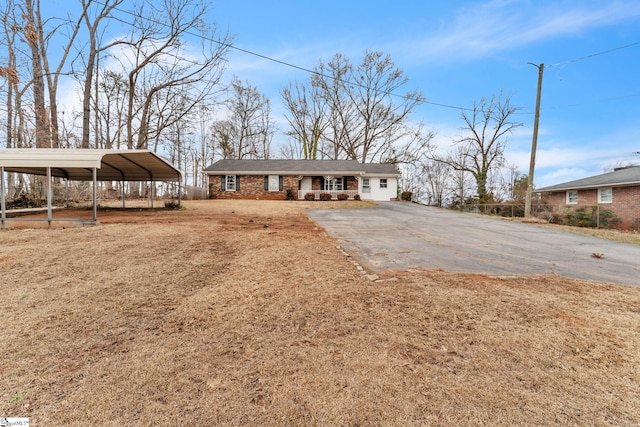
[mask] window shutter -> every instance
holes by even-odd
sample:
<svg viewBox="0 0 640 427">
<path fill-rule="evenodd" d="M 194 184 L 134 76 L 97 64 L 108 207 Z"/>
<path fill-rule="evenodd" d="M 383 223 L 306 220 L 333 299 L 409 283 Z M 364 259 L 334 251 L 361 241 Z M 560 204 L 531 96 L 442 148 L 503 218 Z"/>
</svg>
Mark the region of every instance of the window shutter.
<svg viewBox="0 0 640 427">
<path fill-rule="evenodd" d="M 347 177 L 343 177 L 342 180 L 343 178 L 343 187 L 342 187 L 345 192 L 347 189 Z"/>
<path fill-rule="evenodd" d="M 279 191 L 283 191 L 283 176 L 279 176 Z"/>
<path fill-rule="evenodd" d="M 320 177 L 321 186 L 321 190 L 325 190 L 325 181 L 324 177 Z"/>
<path fill-rule="evenodd" d="M 236 176 L 236 191 L 240 191 L 240 176 Z"/>
<path fill-rule="evenodd" d="M 225 181 L 226 177 L 224 176 L 225 175 L 221 176 L 221 191 L 225 191 Z"/>
<path fill-rule="evenodd" d="M 264 179 L 264 190 L 267 191 L 269 190 L 269 184 L 268 180 L 269 180 L 268 176 L 265 176 Z"/>
</svg>

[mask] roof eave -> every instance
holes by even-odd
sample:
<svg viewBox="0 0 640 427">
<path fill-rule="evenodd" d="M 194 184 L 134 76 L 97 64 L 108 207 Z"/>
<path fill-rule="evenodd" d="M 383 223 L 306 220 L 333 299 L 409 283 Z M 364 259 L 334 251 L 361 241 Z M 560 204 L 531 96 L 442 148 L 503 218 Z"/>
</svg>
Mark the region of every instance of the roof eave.
<svg viewBox="0 0 640 427">
<path fill-rule="evenodd" d="M 544 192 L 554 192 L 574 190 L 585 190 L 602 188 L 613 187 L 621 187 L 636 186 L 640 186 L 640 181 L 634 181 L 630 182 L 612 183 L 607 183 L 595 185 L 581 186 L 570 186 L 555 188 L 544 188 L 537 190 L 533 191 L 541 193 Z"/>
</svg>

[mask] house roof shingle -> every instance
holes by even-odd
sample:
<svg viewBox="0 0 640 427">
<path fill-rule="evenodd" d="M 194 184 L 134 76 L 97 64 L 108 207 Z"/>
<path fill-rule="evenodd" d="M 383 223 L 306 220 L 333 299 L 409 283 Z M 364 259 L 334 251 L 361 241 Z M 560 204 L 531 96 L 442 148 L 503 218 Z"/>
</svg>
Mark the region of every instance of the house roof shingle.
<svg viewBox="0 0 640 427">
<path fill-rule="evenodd" d="M 562 191 L 582 189 L 593 189 L 605 187 L 620 186 L 627 186 L 640 185 L 640 166 L 630 166 L 632 167 L 621 168 L 612 172 L 563 183 L 536 189 L 537 192 L 547 192 Z"/>
<path fill-rule="evenodd" d="M 272 159 L 266 160 L 222 159 L 205 168 L 204 172 L 210 175 L 229 174 L 249 175 L 256 174 L 272 174 L 285 175 L 289 174 L 310 175 L 358 175 L 362 173 L 380 175 L 399 175 L 393 164 L 362 164 L 355 160 L 300 160 Z"/>
</svg>

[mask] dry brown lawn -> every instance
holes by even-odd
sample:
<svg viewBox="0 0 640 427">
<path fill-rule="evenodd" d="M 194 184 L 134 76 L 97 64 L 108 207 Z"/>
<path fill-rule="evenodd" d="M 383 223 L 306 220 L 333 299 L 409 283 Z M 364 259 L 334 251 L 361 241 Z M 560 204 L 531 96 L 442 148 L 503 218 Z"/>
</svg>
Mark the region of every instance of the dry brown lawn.
<svg viewBox="0 0 640 427">
<path fill-rule="evenodd" d="M 99 211 L 99 227 L 74 227 L 64 223 L 51 229 L 36 229 L 30 224 L 14 223 L 15 229 L 0 231 L 0 416 L 29 417 L 33 426 L 157 426 L 235 426 L 590 425 L 632 426 L 640 424 L 640 288 L 572 280 L 555 276 L 491 276 L 451 274 L 440 271 L 383 272 L 379 281 L 369 281 L 326 233 L 303 213 L 304 206 L 347 206 L 332 202 L 200 201 L 187 203 L 183 211 Z"/>
</svg>

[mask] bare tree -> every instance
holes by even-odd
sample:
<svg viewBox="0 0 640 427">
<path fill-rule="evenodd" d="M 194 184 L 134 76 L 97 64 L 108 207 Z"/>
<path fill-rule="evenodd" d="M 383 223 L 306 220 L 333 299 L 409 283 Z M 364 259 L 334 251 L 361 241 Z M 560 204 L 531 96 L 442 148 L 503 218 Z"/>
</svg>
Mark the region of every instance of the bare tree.
<svg viewBox="0 0 640 427">
<path fill-rule="evenodd" d="M 128 73 L 128 97 L 127 140 L 128 148 L 144 148 L 148 146 L 153 99 L 158 93 L 172 90 L 191 93 L 190 102 L 186 103 L 183 110 L 173 112 L 172 117 L 164 122 L 166 128 L 179 121 L 194 108 L 206 100 L 215 90 L 221 78 L 226 53 L 232 41 L 228 35 L 220 36 L 207 23 L 207 6 L 195 0 L 162 0 L 160 9 L 154 5 L 158 2 L 144 1 L 134 13 L 133 32 L 128 40 L 123 41 L 132 50 L 133 58 L 131 67 Z M 194 34 L 201 35 L 201 50 L 197 55 L 187 51 L 190 46 L 186 41 L 187 36 L 193 38 Z M 139 126 L 134 133 L 134 122 Z M 154 129 L 154 132 L 162 132 L 162 129 Z"/>
<path fill-rule="evenodd" d="M 404 125 L 413 109 L 424 101 L 423 97 L 418 91 L 410 92 L 396 99 L 395 92 L 407 83 L 408 79 L 400 69 L 396 67 L 389 55 L 385 55 L 380 52 L 373 52 L 367 51 L 363 60 L 357 68 L 351 80 L 358 83 L 349 93 L 350 98 L 357 109 L 362 120 L 356 137 L 351 139 L 361 141 L 358 148 L 360 161 L 365 163 L 376 158 L 380 159 L 379 153 L 389 151 L 388 147 L 408 136 L 407 129 Z M 399 99 L 398 103 L 393 101 Z"/>
<path fill-rule="evenodd" d="M 347 84 L 353 69 L 348 58 L 341 54 L 336 54 L 326 65 L 321 61 L 316 70 L 316 74 L 311 77 L 311 85 L 320 89 L 322 98 L 327 105 L 328 125 L 323 136 L 320 149 L 324 157 L 332 159 L 348 158 L 357 159 L 357 142 L 353 140 L 353 136 L 349 129 L 355 129 L 358 121 L 357 110 L 351 101 L 347 91 Z"/>
<path fill-rule="evenodd" d="M 416 129 L 409 121 L 409 117 L 414 108 L 424 102 L 424 98 L 417 90 L 402 95 L 397 93 L 409 81 L 401 69 L 397 68 L 389 56 L 380 52 L 366 51 L 360 64 L 355 68 L 343 54 L 337 54 L 327 63 L 320 62 L 307 87 L 296 85 L 282 91 L 291 127 L 290 135 L 300 138 L 304 153 L 315 153 L 315 148 L 325 157 L 333 159 L 345 158 L 357 160 L 363 163 L 379 161 L 401 162 L 410 160 L 406 155 L 423 150 L 432 135 Z"/>
<path fill-rule="evenodd" d="M 329 124 L 328 117 L 326 113 L 327 107 L 327 103 L 323 101 L 321 93 L 317 85 L 312 84 L 308 87 L 297 82 L 286 87 L 281 90 L 281 95 L 288 112 L 285 116 L 290 126 L 289 135 L 299 140 L 300 142 L 302 154 L 304 159 L 314 159 L 318 159 L 319 143 Z"/>
<path fill-rule="evenodd" d="M 89 142 L 91 122 L 91 107 L 92 91 L 95 71 L 98 67 L 98 57 L 103 52 L 118 44 L 119 41 L 114 42 L 103 46 L 99 46 L 99 36 L 98 31 L 103 20 L 110 17 L 113 10 L 117 7 L 122 4 L 124 0 L 107 0 L 102 3 L 97 3 L 99 7 L 92 19 L 89 12 L 90 8 L 95 2 L 92 0 L 82 0 L 83 12 L 82 17 L 88 32 L 88 51 L 86 55 L 86 60 L 83 90 L 82 127 L 82 148 L 89 148 Z M 100 110 L 96 108 L 96 114 L 100 114 Z M 95 85 L 99 89 L 99 83 Z M 96 97 L 96 106 L 97 104 L 97 95 Z"/>
<path fill-rule="evenodd" d="M 12 148 L 14 136 L 13 124 L 14 118 L 14 98 L 17 94 L 18 90 L 19 79 L 16 60 L 15 47 L 16 32 L 13 30 L 15 20 L 14 13 L 15 7 L 12 0 L 8 0 L 7 4 L 2 16 L 3 31 L 5 36 L 4 41 L 7 51 L 7 62 L 6 66 L 0 68 L 0 77 L 4 78 L 7 84 L 6 89 L 6 140 L 5 144 L 7 148 Z"/>
<path fill-rule="evenodd" d="M 464 129 L 468 131 L 469 135 L 456 140 L 455 144 L 459 147 L 455 155 L 450 155 L 446 157 L 437 157 L 436 160 L 441 161 L 451 166 L 457 171 L 468 173 L 474 177 L 477 188 L 477 193 L 480 203 L 486 202 L 492 197 L 487 188 L 488 180 L 493 169 L 501 167 L 504 163 L 504 151 L 506 147 L 508 134 L 523 124 L 512 121 L 512 116 L 519 108 L 512 106 L 509 97 L 503 99 L 502 96 L 495 96 L 488 100 L 484 98 L 474 104 L 472 111 L 463 110 L 461 115 L 466 125 Z"/>
<path fill-rule="evenodd" d="M 124 139 L 125 123 L 125 108 L 127 89 L 127 84 L 125 79 L 119 74 L 109 70 L 105 70 L 100 73 L 99 84 L 99 90 L 96 102 L 97 106 L 96 111 L 97 114 L 96 119 L 98 131 L 101 135 L 104 143 L 98 147 L 108 149 L 115 148 L 120 149 Z M 83 126 L 82 144 L 84 148 L 85 139 L 89 136 L 84 134 L 85 116 L 83 113 Z M 86 114 L 86 109 L 82 111 Z"/>
<path fill-rule="evenodd" d="M 12 0 L 8 0 L 6 8 L 3 12 L 2 19 L 3 31 L 5 36 L 4 40 L 7 50 L 7 62 L 6 66 L 0 68 L 0 76 L 6 80 L 6 139 L 5 144 L 6 148 L 13 148 L 17 139 L 14 133 L 14 129 L 13 124 L 15 119 L 14 106 L 14 99 L 17 104 L 17 98 L 19 94 L 18 86 L 19 82 L 19 78 L 17 69 L 15 49 L 16 33 L 13 29 L 13 22 L 15 22 L 14 12 L 15 8 Z M 14 176 L 11 172 L 8 176 L 8 193 L 11 199 L 16 197 L 22 187 L 16 189 Z M 24 185 L 24 180 L 20 182 Z M 5 177 L 0 177 L 1 180 Z"/>
<path fill-rule="evenodd" d="M 243 83 L 235 77 L 230 87 L 231 95 L 226 102 L 228 113 L 227 119 L 218 121 L 211 127 L 214 140 L 223 158 L 248 159 L 268 159 L 270 155 L 270 144 L 273 133 L 272 122 L 270 116 L 270 101 L 254 87 L 247 83 Z"/>
<path fill-rule="evenodd" d="M 33 100 L 35 120 L 35 126 L 36 148 L 48 148 L 51 144 L 51 135 L 49 130 L 46 112 L 45 95 L 45 84 L 40 42 L 42 39 L 42 25 L 40 17 L 40 10 L 39 1 L 25 0 L 19 7 L 21 11 L 21 16 L 24 21 L 21 26 L 21 31 L 28 45 L 30 54 L 32 79 L 31 84 L 33 95 Z"/>
</svg>

